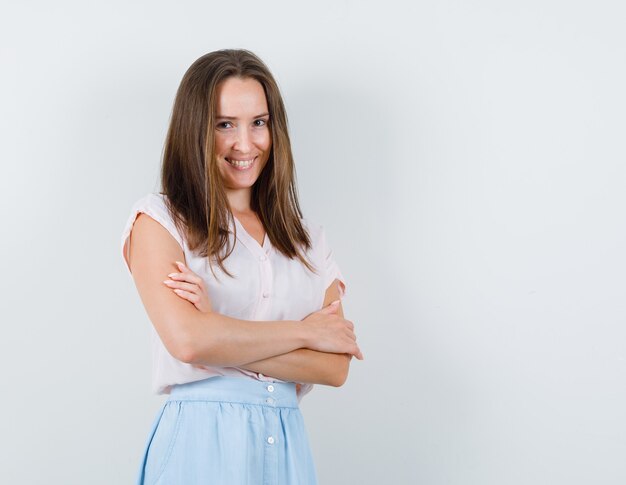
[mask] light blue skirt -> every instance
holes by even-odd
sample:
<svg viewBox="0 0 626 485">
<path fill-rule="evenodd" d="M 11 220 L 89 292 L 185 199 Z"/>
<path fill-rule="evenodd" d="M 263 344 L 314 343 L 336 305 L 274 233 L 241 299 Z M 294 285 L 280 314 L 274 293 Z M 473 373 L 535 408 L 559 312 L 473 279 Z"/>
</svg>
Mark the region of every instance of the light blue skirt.
<svg viewBox="0 0 626 485">
<path fill-rule="evenodd" d="M 302 415 L 298 406 L 294 383 L 264 382 L 252 379 L 231 377 L 214 377 L 200 381 L 175 386 L 156 419 L 148 440 L 138 479 L 138 485 L 210 485 L 313 485 L 317 483 L 314 464 Z"/>
</svg>

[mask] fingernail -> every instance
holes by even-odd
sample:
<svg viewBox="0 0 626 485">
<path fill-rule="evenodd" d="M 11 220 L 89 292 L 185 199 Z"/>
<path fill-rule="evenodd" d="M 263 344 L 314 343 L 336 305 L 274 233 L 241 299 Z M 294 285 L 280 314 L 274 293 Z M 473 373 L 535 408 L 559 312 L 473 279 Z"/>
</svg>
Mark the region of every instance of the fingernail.
<svg viewBox="0 0 626 485">
<path fill-rule="evenodd" d="M 176 265 L 177 264 L 180 266 L 185 267 L 185 266 L 182 262 L 176 261 Z"/>
<path fill-rule="evenodd" d="M 168 277 L 172 278 L 177 276 L 177 273 L 172 273 L 168 274 Z"/>
<path fill-rule="evenodd" d="M 336 300 L 332 302 L 329 304 L 334 305 L 340 303 L 341 300 Z"/>
<path fill-rule="evenodd" d="M 169 280 L 164 280 L 163 283 L 167 285 L 175 283 L 173 281 Z"/>
</svg>

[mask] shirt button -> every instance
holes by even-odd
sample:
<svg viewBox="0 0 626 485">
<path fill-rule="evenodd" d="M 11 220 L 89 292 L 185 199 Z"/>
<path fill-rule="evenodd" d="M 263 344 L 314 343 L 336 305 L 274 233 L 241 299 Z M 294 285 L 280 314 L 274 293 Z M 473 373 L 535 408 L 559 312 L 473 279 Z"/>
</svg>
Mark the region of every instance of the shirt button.
<svg viewBox="0 0 626 485">
<path fill-rule="evenodd" d="M 266 401 L 267 404 L 274 404 L 274 402 L 275 402 L 273 398 L 267 398 Z"/>
<path fill-rule="evenodd" d="M 274 391 L 274 387 L 273 385 L 269 385 L 268 384 L 267 389 L 269 392 L 273 392 Z"/>
<path fill-rule="evenodd" d="M 265 292 L 262 294 L 263 298 L 267 298 L 269 297 L 269 293 L 267 292 Z"/>
<path fill-rule="evenodd" d="M 267 260 L 267 257 L 264 255 L 263 255 L 259 257 L 259 259 L 262 263 L 263 262 Z"/>
<path fill-rule="evenodd" d="M 274 444 L 275 440 L 274 437 L 271 436 L 267 438 L 267 442 L 270 444 Z"/>
</svg>

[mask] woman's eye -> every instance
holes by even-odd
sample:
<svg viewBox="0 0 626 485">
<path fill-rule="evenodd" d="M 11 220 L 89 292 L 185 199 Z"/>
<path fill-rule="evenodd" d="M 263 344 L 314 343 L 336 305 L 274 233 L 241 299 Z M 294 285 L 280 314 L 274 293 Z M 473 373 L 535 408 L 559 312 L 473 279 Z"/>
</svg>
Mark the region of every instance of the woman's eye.
<svg viewBox="0 0 626 485">
<path fill-rule="evenodd" d="M 217 124 L 217 128 L 222 129 L 224 129 L 232 127 L 232 124 L 229 122 L 222 122 Z"/>
<path fill-rule="evenodd" d="M 255 126 L 259 127 L 264 126 L 267 124 L 267 120 L 263 119 L 259 119 L 254 121 Z"/>
</svg>

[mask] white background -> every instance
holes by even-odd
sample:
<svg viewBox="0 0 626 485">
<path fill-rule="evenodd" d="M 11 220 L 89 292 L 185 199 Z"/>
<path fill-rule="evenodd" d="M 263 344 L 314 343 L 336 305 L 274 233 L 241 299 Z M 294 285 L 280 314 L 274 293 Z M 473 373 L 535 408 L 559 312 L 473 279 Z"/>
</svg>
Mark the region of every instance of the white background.
<svg viewBox="0 0 626 485">
<path fill-rule="evenodd" d="M 304 215 L 324 225 L 349 288 L 344 313 L 355 322 L 365 361 L 353 363 L 349 380 L 342 388 L 317 387 L 302 404 L 321 484 L 529 485 L 626 484 L 626 268 L 625 247 L 626 9 L 618 1 L 390 1 L 240 2 L 4 2 L 0 14 L 0 94 L 2 262 L 0 364 L 0 482 L 10 484 L 132 484 L 149 429 L 162 399 L 150 393 L 149 321 L 122 261 L 119 238 L 133 201 L 157 188 L 160 157 L 175 92 L 185 69 L 203 53 L 226 47 L 246 47 L 264 58 L 280 83 L 289 115 Z"/>
</svg>

